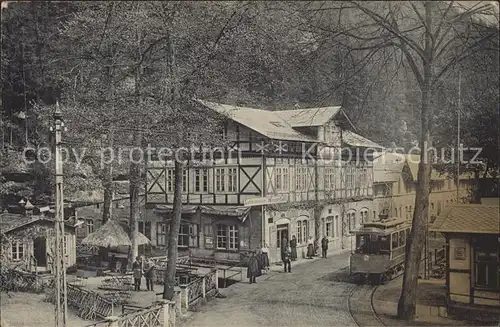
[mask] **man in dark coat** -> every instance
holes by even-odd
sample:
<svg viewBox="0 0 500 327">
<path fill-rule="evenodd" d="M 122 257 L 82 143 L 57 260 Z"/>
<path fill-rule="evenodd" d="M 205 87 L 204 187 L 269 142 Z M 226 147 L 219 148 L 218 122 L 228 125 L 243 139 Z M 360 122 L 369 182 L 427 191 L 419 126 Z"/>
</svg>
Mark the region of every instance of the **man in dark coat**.
<svg viewBox="0 0 500 327">
<path fill-rule="evenodd" d="M 287 245 L 288 247 L 288 242 L 287 238 L 283 238 L 281 244 L 281 258 L 283 262 L 284 260 L 284 256 L 286 251 Z"/>
<path fill-rule="evenodd" d="M 152 260 L 148 260 L 145 271 L 145 276 L 147 288 L 148 291 L 153 291 L 153 280 L 155 265 Z"/>
<path fill-rule="evenodd" d="M 291 260 L 294 261 L 297 259 L 297 240 L 295 234 L 293 237 L 292 235 L 292 240 L 290 241 L 291 255 Z"/>
<path fill-rule="evenodd" d="M 288 245 L 288 241 L 285 247 L 284 246 L 285 252 L 284 250 L 283 256 L 284 272 L 291 272 L 291 262 L 290 258 L 291 254 L 291 250 L 289 246 Z"/>
<path fill-rule="evenodd" d="M 140 291 L 140 288 L 143 271 L 143 267 L 142 262 L 140 257 L 138 256 L 132 265 L 133 271 L 134 283 L 134 287 L 135 291 Z"/>
<path fill-rule="evenodd" d="M 329 242 L 327 237 L 325 236 L 324 236 L 321 241 L 322 254 L 322 258 L 326 258 L 327 256 L 328 244 Z"/>
<path fill-rule="evenodd" d="M 249 278 L 249 283 L 256 283 L 256 278 L 258 274 L 259 270 L 259 266 L 258 261 L 255 254 L 255 251 L 253 251 L 250 256 L 249 258 L 247 272 L 247 278 Z"/>
</svg>

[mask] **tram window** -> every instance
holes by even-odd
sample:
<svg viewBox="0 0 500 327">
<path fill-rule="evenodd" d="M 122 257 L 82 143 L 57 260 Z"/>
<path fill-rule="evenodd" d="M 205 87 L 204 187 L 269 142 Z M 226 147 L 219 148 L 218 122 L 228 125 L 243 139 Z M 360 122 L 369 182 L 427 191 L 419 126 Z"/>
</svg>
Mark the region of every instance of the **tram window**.
<svg viewBox="0 0 500 327">
<path fill-rule="evenodd" d="M 408 244 L 409 237 L 410 239 L 411 231 L 408 227 L 408 229 L 406 229 L 406 241 Z"/>
<path fill-rule="evenodd" d="M 405 233 L 404 231 L 400 231 L 399 234 L 399 247 L 401 247 L 405 245 Z"/>
<path fill-rule="evenodd" d="M 365 244 L 365 236 L 363 235 L 357 235 L 356 238 L 356 248 L 359 249 Z"/>
<path fill-rule="evenodd" d="M 392 234 L 391 233 L 392 249 L 394 249 L 398 247 L 398 234 L 397 232 Z"/>
<path fill-rule="evenodd" d="M 389 237 L 385 236 L 379 236 L 378 240 L 380 244 L 380 251 L 390 251 L 390 248 Z"/>
</svg>

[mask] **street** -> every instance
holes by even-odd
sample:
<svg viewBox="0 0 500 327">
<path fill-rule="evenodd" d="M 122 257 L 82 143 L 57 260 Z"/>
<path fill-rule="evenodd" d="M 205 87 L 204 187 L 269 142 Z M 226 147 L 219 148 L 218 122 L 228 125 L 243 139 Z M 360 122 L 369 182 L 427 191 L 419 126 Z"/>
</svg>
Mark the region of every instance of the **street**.
<svg viewBox="0 0 500 327">
<path fill-rule="evenodd" d="M 302 263 L 292 268 L 292 273 L 274 272 L 259 278 L 257 284 L 239 283 L 220 291 L 228 298 L 216 299 L 201 307 L 201 311 L 193 314 L 184 326 L 197 327 L 226 326 L 244 326 L 248 327 L 261 326 L 356 326 L 349 313 L 347 305 L 349 292 L 353 285 L 341 282 L 335 282 L 332 277 L 334 272 L 346 266 L 348 262 L 348 252 L 333 255 L 326 259 L 320 259 L 309 262 Z"/>
</svg>

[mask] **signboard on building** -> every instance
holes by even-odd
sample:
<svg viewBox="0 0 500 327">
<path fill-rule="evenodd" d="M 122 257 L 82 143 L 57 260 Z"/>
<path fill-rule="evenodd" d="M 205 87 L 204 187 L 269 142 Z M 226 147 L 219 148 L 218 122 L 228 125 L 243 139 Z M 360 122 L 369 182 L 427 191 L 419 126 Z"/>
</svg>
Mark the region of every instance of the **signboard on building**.
<svg viewBox="0 0 500 327">
<path fill-rule="evenodd" d="M 281 196 L 272 196 L 256 198 L 248 199 L 244 201 L 244 206 L 248 207 L 257 206 L 269 205 L 273 204 L 286 203 L 287 201 L 286 197 L 283 195 L 279 195 Z"/>
</svg>

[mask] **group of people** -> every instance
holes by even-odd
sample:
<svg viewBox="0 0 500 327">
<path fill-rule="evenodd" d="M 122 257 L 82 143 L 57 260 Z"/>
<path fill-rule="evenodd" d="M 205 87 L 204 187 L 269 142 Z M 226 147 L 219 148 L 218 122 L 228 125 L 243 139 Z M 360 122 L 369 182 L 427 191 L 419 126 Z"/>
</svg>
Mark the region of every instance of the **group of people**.
<svg viewBox="0 0 500 327">
<path fill-rule="evenodd" d="M 149 260 L 138 255 L 132 265 L 134 282 L 134 287 L 135 291 L 140 291 L 141 283 L 143 275 L 146 280 L 147 291 L 153 291 L 153 279 L 155 266 L 154 262 L 150 259 Z"/>
<path fill-rule="evenodd" d="M 256 283 L 256 278 L 268 272 L 270 267 L 268 249 L 266 245 L 261 248 L 251 252 L 249 258 L 248 263 L 247 274 L 247 278 L 249 278 L 249 284 Z"/>
<path fill-rule="evenodd" d="M 251 253 L 248 264 L 247 276 L 250 280 L 250 283 L 256 283 L 256 278 L 262 275 L 263 270 L 265 271 L 269 270 L 269 259 L 267 246 L 264 245 L 260 250 L 254 251 Z M 285 273 L 291 273 L 291 261 L 297 260 L 297 240 L 294 234 L 291 241 L 288 241 L 285 237 L 282 241 L 281 246 L 281 259 L 283 263 Z M 312 260 L 312 257 L 317 255 L 318 246 L 311 236 L 307 244 L 307 258 Z M 327 258 L 328 245 L 329 241 L 325 235 L 321 240 L 322 258 Z"/>
</svg>

